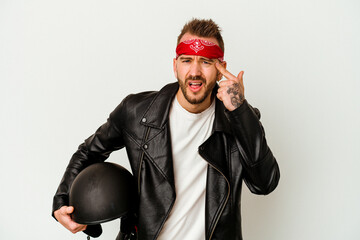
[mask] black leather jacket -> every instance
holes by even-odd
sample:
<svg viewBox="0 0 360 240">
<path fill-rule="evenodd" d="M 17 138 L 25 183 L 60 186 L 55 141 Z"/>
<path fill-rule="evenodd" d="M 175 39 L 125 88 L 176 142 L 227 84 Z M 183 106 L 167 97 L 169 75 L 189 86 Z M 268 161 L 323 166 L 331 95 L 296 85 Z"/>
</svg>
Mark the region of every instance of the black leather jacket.
<svg viewBox="0 0 360 240">
<path fill-rule="evenodd" d="M 72 157 L 54 198 L 53 212 L 64 205 L 68 205 L 68 193 L 72 182 L 78 173 L 87 166 L 93 163 L 104 161 L 112 151 L 125 147 L 128 155 L 133 174 L 136 178 L 139 196 L 138 221 L 138 239 L 145 240 L 156 239 L 175 202 L 175 188 L 172 161 L 172 152 L 168 116 L 171 103 L 179 87 L 177 83 L 172 83 L 157 92 L 147 92 L 130 95 L 111 113 L 106 123 L 101 126 L 97 131 L 80 145 L 78 150 Z M 276 188 L 280 175 L 278 165 L 266 142 L 262 125 L 259 121 L 260 113 L 245 101 L 240 107 L 231 112 L 227 111 L 222 103 L 216 98 L 215 118 L 212 134 L 198 149 L 200 154 L 208 163 L 205 212 L 206 239 L 219 240 L 242 239 L 240 206 L 242 183 L 243 179 L 250 191 L 256 194 L 268 194 Z"/>
</svg>

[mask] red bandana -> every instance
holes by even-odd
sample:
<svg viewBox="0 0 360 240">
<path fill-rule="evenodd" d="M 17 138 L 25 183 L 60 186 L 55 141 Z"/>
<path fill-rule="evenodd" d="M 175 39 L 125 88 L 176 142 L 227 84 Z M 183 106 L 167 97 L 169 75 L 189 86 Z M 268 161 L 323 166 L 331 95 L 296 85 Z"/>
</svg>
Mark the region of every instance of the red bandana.
<svg viewBox="0 0 360 240">
<path fill-rule="evenodd" d="M 176 49 L 176 59 L 181 55 L 193 55 L 202 56 L 211 59 L 217 58 L 218 59 L 222 62 L 224 57 L 224 54 L 220 47 L 214 43 L 213 43 L 209 41 L 198 39 L 189 39 L 191 40 L 186 40 L 178 44 L 177 48 Z"/>
</svg>

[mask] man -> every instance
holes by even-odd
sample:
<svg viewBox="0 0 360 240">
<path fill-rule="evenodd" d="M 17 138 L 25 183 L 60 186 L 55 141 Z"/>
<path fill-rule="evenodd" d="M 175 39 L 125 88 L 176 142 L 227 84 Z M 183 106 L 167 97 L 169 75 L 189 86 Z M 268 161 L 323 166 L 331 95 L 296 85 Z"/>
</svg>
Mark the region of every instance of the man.
<svg viewBox="0 0 360 240">
<path fill-rule="evenodd" d="M 178 45 L 176 49 L 176 57 L 173 61 L 174 72 L 178 82 L 167 85 L 158 92 L 147 92 L 130 95 L 111 113 L 107 122 L 82 144 L 72 158 L 54 198 L 53 213 L 57 220 L 73 233 L 85 230 L 87 227 L 71 221 L 72 206 L 68 207 L 68 192 L 72 182 L 78 173 L 89 164 L 104 161 L 112 151 L 125 147 L 128 155 L 132 171 L 137 180 L 139 200 L 136 223 L 138 239 L 242 239 L 240 206 L 242 181 L 246 183 L 251 192 L 258 194 L 268 194 L 276 188 L 280 176 L 278 165 L 267 144 L 262 126 L 259 121 L 260 112 L 249 105 L 244 96 L 243 70 L 236 77 L 226 70 L 226 63 L 223 59 L 224 55 L 224 45 L 219 28 L 212 20 L 193 19 L 184 26 L 178 38 Z"/>
</svg>

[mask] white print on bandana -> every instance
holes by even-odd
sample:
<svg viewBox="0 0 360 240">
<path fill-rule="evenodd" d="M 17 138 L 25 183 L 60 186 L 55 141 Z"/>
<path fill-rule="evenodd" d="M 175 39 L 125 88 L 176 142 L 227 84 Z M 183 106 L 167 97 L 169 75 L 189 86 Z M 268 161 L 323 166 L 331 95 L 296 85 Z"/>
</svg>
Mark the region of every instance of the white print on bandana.
<svg viewBox="0 0 360 240">
<path fill-rule="evenodd" d="M 205 40 L 200 40 L 201 43 L 206 46 L 215 46 L 216 44 L 212 42 Z"/>
<path fill-rule="evenodd" d="M 197 53 L 199 52 L 197 51 L 200 51 L 204 49 L 204 46 L 201 46 L 201 43 L 197 41 L 195 42 L 191 45 L 190 46 L 191 49 Z"/>
<path fill-rule="evenodd" d="M 191 44 L 190 47 L 191 49 L 197 53 L 205 48 L 201 45 L 210 46 L 214 46 L 215 44 L 209 41 L 197 39 L 189 39 L 191 40 L 186 40 L 182 42 L 186 44 Z"/>
</svg>

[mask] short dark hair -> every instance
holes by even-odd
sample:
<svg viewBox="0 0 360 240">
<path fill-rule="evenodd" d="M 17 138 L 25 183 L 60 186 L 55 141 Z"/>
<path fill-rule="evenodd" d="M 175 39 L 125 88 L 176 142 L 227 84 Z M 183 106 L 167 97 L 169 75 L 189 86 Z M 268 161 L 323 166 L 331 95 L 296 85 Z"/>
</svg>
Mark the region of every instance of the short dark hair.
<svg viewBox="0 0 360 240">
<path fill-rule="evenodd" d="M 221 35 L 221 30 L 219 26 L 211 19 L 199 19 L 193 18 L 193 19 L 186 23 L 182 29 L 182 30 L 177 40 L 177 44 L 179 44 L 181 39 L 185 33 L 189 33 L 200 37 L 215 38 L 216 38 L 219 44 L 219 46 L 223 51 L 224 53 L 224 44 L 223 39 Z"/>
</svg>

